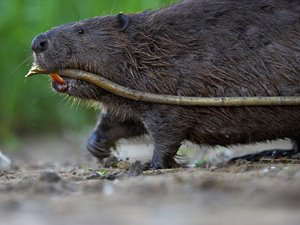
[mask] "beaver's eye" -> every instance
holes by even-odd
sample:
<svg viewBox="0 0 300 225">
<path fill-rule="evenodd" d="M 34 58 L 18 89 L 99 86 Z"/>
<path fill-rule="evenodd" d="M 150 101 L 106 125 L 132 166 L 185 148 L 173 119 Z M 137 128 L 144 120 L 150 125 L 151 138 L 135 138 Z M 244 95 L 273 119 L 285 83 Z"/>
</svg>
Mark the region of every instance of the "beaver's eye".
<svg viewBox="0 0 300 225">
<path fill-rule="evenodd" d="M 77 33 L 80 34 L 84 34 L 84 29 L 82 28 L 78 28 Z"/>
</svg>

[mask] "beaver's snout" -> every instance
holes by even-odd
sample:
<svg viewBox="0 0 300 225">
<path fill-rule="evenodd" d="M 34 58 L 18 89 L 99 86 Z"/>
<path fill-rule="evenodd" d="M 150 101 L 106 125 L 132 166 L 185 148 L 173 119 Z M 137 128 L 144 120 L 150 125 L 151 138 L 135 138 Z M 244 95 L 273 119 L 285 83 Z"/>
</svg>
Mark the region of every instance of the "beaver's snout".
<svg viewBox="0 0 300 225">
<path fill-rule="evenodd" d="M 45 51 L 48 47 L 48 40 L 46 35 L 45 34 L 41 34 L 34 38 L 34 40 L 32 42 L 32 50 L 37 53 L 37 52 L 41 52 Z"/>
</svg>

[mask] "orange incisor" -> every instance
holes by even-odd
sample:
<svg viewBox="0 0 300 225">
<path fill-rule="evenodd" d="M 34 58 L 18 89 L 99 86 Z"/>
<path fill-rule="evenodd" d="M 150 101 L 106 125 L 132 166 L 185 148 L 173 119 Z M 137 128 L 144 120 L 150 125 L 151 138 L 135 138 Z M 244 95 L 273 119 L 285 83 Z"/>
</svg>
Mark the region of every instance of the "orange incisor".
<svg viewBox="0 0 300 225">
<path fill-rule="evenodd" d="M 60 83 L 61 84 L 65 84 L 65 82 L 62 77 L 61 77 L 56 73 L 50 73 L 51 78 L 56 82 Z"/>
</svg>

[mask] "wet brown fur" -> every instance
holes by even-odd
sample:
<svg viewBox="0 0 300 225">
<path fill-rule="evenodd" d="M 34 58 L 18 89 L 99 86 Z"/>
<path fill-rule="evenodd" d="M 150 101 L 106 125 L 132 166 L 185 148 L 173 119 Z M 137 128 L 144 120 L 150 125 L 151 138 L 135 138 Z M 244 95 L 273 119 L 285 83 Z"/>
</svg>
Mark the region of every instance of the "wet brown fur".
<svg viewBox="0 0 300 225">
<path fill-rule="evenodd" d="M 35 61 L 50 72 L 65 68 L 76 68 L 99 74 L 119 84 L 138 90 L 156 93 L 191 96 L 300 96 L 300 0 L 293 0 L 206 0 L 187 0 L 159 10 L 127 15 L 129 19 L 129 23 L 125 30 L 119 28 L 120 22 L 116 16 L 98 17 L 61 26 L 45 33 L 49 42 L 48 50 L 35 54 Z M 152 163 L 153 168 L 162 168 L 175 166 L 174 157 L 181 143 L 186 139 L 199 144 L 220 145 L 241 144 L 287 137 L 300 142 L 300 106 L 244 107 L 196 107 L 174 106 L 137 102 L 116 96 L 87 83 L 75 80 L 67 80 L 69 85 L 67 94 L 84 99 L 92 99 L 102 102 L 107 108 L 107 113 L 103 115 L 88 145 L 89 150 L 99 158 L 108 157 L 109 147 L 123 135 L 115 137 L 112 130 L 120 126 L 128 128 L 123 136 L 129 137 L 147 133 L 153 138 L 155 148 Z M 80 36 L 77 32 L 78 28 L 83 28 L 85 33 Z M 109 127 L 109 121 L 113 121 L 119 125 Z M 138 127 L 138 131 L 130 132 L 134 127 Z M 103 140 L 112 144 L 103 145 Z M 106 135 L 108 129 L 112 134 Z"/>
</svg>

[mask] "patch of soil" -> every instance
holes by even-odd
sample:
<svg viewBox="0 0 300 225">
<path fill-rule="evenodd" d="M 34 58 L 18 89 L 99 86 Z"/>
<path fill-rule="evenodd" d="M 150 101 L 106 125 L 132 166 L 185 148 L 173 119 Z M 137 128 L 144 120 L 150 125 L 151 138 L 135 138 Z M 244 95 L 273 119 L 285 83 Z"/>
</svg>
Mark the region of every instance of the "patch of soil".
<svg viewBox="0 0 300 225">
<path fill-rule="evenodd" d="M 198 168 L 183 168 L 160 170 L 155 171 L 145 170 L 144 164 L 137 161 L 132 163 L 125 161 L 115 162 L 116 168 L 103 168 L 98 165 L 72 161 L 72 163 L 38 163 L 33 161 L 19 164 L 11 169 L 0 171 L 0 224 L 25 225 L 48 225 L 52 224 L 79 225 L 101 224 L 108 225 L 128 224 L 133 225 L 165 225 L 228 224 L 232 225 L 245 224 L 300 225 L 300 159 L 290 159 L 272 160 L 266 159 L 255 163 L 239 161 L 233 164 L 220 167 Z M 49 152 L 45 152 L 46 157 Z"/>
</svg>

